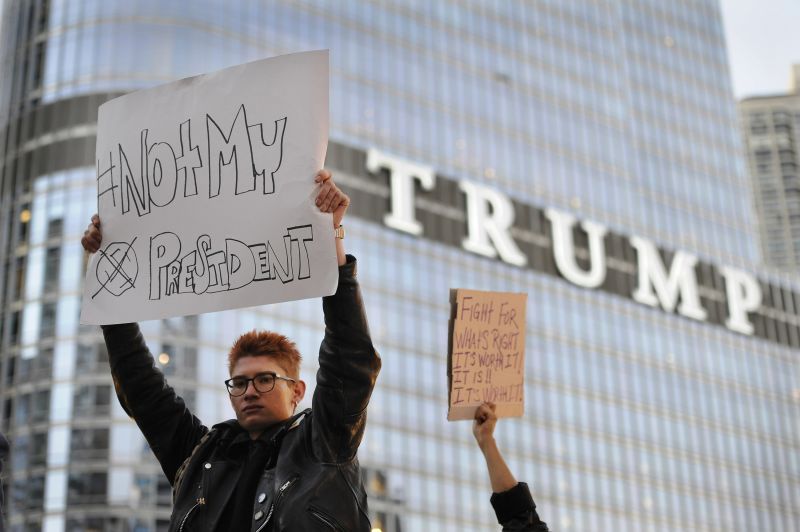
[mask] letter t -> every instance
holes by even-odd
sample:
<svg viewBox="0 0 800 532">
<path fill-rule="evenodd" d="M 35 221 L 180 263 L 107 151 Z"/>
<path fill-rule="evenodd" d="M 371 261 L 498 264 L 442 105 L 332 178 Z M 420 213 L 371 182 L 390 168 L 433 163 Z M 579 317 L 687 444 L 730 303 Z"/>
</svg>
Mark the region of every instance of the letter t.
<svg viewBox="0 0 800 532">
<path fill-rule="evenodd" d="M 414 192 L 413 179 L 418 179 L 423 189 L 432 190 L 435 183 L 435 176 L 433 170 L 429 167 L 415 164 L 405 160 L 387 155 L 375 149 L 370 149 L 367 154 L 366 168 L 369 172 L 376 173 L 382 168 L 388 168 L 390 172 L 390 180 L 391 212 L 385 215 L 384 222 L 389 227 L 414 235 L 421 235 L 423 231 L 422 224 L 415 219 Z"/>
</svg>

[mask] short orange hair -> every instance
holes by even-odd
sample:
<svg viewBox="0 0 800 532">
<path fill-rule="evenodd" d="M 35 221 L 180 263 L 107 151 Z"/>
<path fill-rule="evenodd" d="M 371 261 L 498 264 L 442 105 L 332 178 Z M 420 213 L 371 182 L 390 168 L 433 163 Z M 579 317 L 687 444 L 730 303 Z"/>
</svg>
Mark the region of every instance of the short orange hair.
<svg viewBox="0 0 800 532">
<path fill-rule="evenodd" d="M 301 356 L 295 343 L 283 335 L 274 332 L 253 330 L 241 335 L 234 343 L 228 355 L 229 374 L 240 358 L 251 356 L 265 356 L 274 358 L 288 373 L 291 378 L 299 378 Z"/>
</svg>

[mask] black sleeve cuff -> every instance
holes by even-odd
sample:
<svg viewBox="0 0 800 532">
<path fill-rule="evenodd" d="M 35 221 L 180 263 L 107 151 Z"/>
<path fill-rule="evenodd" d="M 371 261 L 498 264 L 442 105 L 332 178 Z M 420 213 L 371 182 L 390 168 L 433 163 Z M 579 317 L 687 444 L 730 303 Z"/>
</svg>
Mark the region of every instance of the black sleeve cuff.
<svg viewBox="0 0 800 532">
<path fill-rule="evenodd" d="M 490 501 L 494 509 L 499 523 L 502 524 L 508 521 L 522 513 L 526 513 L 535 510 L 535 505 L 527 484 L 523 482 L 519 482 L 516 486 L 504 492 L 492 494 Z"/>
<path fill-rule="evenodd" d="M 351 254 L 347 254 L 345 264 L 339 266 L 339 272 L 340 278 L 345 277 L 355 277 L 357 272 L 357 261 L 355 257 Z"/>
<path fill-rule="evenodd" d="M 140 334 L 140 330 L 138 322 L 125 323 L 101 325 L 110 360 L 112 359 L 114 355 L 121 351 L 126 353 L 130 350 L 131 346 L 138 342 L 144 345 L 144 341 L 143 337 L 139 338 Z"/>
</svg>

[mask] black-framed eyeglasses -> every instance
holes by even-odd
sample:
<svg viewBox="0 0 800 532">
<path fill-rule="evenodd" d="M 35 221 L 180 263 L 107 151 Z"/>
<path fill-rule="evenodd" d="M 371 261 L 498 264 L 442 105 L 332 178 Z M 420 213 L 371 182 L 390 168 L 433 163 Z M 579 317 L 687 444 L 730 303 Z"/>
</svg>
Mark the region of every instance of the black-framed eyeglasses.
<svg viewBox="0 0 800 532">
<path fill-rule="evenodd" d="M 252 378 L 240 377 L 234 377 L 225 381 L 226 386 L 229 394 L 234 397 L 244 395 L 251 381 L 255 390 L 260 393 L 265 393 L 273 390 L 277 379 L 288 381 L 293 383 L 297 380 L 284 376 L 280 375 L 274 372 L 261 372 Z"/>
</svg>

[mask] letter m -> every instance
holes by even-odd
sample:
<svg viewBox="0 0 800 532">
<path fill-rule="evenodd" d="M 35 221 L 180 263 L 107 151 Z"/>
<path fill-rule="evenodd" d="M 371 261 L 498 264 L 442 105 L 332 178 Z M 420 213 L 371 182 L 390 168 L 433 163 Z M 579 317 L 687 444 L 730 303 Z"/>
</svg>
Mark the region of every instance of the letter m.
<svg viewBox="0 0 800 532">
<path fill-rule="evenodd" d="M 681 315 L 704 322 L 708 313 L 701 307 L 697 287 L 697 280 L 695 270 L 697 259 L 694 255 L 679 250 L 675 253 L 668 275 L 655 244 L 645 239 L 633 236 L 630 241 L 637 252 L 638 262 L 638 285 L 632 296 L 634 300 L 643 304 L 654 307 L 660 306 L 665 310 L 670 312 L 674 311 L 680 294 L 680 304 L 677 309 Z"/>
<path fill-rule="evenodd" d="M 244 105 L 241 104 L 227 134 L 211 116 L 207 114 L 206 119 L 208 150 L 208 173 L 209 197 L 215 197 L 220 194 L 223 181 L 230 183 L 236 182 L 236 192 L 240 187 L 239 181 L 243 178 L 253 181 L 253 165 L 240 164 L 240 157 L 246 157 L 249 150 L 249 136 Z M 243 177 L 239 175 L 240 171 L 247 175 Z"/>
</svg>

